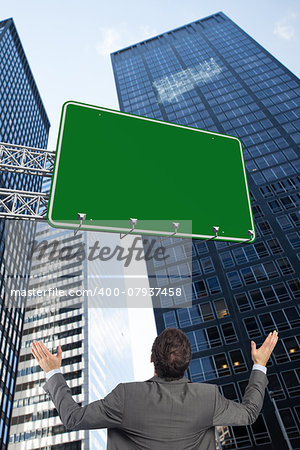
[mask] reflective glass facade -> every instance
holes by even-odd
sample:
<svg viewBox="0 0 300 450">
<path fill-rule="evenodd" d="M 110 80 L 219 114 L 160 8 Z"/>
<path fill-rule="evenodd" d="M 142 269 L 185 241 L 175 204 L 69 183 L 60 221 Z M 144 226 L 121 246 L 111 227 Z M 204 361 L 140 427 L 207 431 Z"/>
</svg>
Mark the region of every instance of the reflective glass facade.
<svg viewBox="0 0 300 450">
<path fill-rule="evenodd" d="M 4 278 L 16 281 L 13 287 L 26 288 L 26 276 L 29 272 L 30 262 L 24 255 L 27 244 L 33 238 L 35 230 L 35 224 L 21 221 L 16 222 L 0 220 L 0 293 L 1 298 L 0 323 L 0 448 L 5 449 L 8 441 L 10 420 L 12 409 L 18 360 L 24 317 L 25 301 L 21 298 L 17 298 L 13 307 L 9 293 L 10 284 L 5 284 Z M 19 37 L 12 19 L 0 21 L 0 142 L 4 142 L 41 148 L 46 148 L 50 124 L 28 63 Z M 34 191 L 40 191 L 42 181 L 41 177 L 5 172 L 0 172 L 0 188 Z M 19 274 L 19 278 L 13 276 Z"/>
<path fill-rule="evenodd" d="M 268 366 L 269 383 L 263 410 L 255 424 L 248 427 L 233 427 L 221 432 L 223 444 L 228 449 L 244 448 L 285 449 L 286 445 L 270 397 L 274 398 L 292 447 L 299 448 L 300 410 L 299 391 L 300 361 L 299 260 L 300 256 L 299 217 L 299 158 L 300 92 L 299 79 L 224 14 L 218 13 L 111 54 L 120 107 L 124 111 L 234 136 L 242 140 L 257 234 L 255 243 L 242 245 L 223 242 L 193 242 L 193 263 L 189 273 L 193 284 L 193 308 L 157 309 L 155 313 L 158 333 L 166 327 L 179 327 L 187 333 L 193 348 L 193 356 L 188 375 L 192 380 L 217 383 L 227 398 L 241 400 L 252 366 L 249 341 L 254 338 L 259 346 L 267 333 L 276 328 L 279 332 L 280 340 Z M 158 272 L 156 285 L 162 287 L 161 272 L 168 273 L 165 286 L 174 285 L 173 272 L 180 270 L 177 261 L 171 264 L 153 268 Z M 160 164 L 147 156 L 148 165 Z M 180 177 L 180 173 L 174 173 L 174 180 Z"/>
<path fill-rule="evenodd" d="M 28 290 L 38 289 L 46 290 L 46 294 L 28 296 L 27 300 L 15 392 L 9 442 L 9 449 L 29 448 L 43 450 L 82 450 L 86 449 L 101 450 L 106 449 L 106 430 L 91 430 L 69 431 L 65 429 L 49 396 L 44 390 L 45 374 L 37 364 L 31 353 L 31 345 L 34 339 L 43 341 L 50 351 L 56 352 L 57 346 L 61 345 L 63 352 L 62 371 L 77 404 L 83 405 L 102 398 L 120 382 L 131 381 L 134 377 L 132 359 L 128 312 L 126 308 L 100 308 L 100 298 L 93 298 L 96 306 L 90 307 L 90 299 L 83 291 L 92 290 L 101 283 L 101 273 L 107 269 L 102 262 L 95 263 L 83 257 L 68 257 L 68 250 L 75 255 L 80 248 L 92 248 L 99 239 L 99 233 L 79 232 L 75 235 L 73 231 L 53 228 L 44 223 L 37 225 L 35 237 L 35 249 L 32 258 Z M 119 270 L 123 272 L 122 262 L 118 262 Z M 44 183 L 44 190 L 49 191 L 48 183 Z M 57 293 L 60 289 L 66 293 L 62 296 Z M 110 283 L 111 287 L 115 287 L 115 278 Z M 116 240 L 116 235 L 112 235 L 111 241 Z"/>
</svg>

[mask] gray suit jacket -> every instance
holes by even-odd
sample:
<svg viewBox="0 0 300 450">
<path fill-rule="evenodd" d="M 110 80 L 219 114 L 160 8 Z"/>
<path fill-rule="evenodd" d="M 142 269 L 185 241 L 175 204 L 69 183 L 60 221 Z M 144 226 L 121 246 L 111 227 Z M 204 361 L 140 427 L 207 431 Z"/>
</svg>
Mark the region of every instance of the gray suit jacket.
<svg viewBox="0 0 300 450">
<path fill-rule="evenodd" d="M 235 425 L 239 426 L 252 424 L 257 418 L 262 407 L 265 388 L 268 383 L 266 375 L 261 371 L 253 369 L 241 404 L 227 399 L 221 395 L 216 385 L 203 383 L 191 383 L 185 378 L 175 381 L 167 381 L 156 376 L 144 382 L 121 383 L 103 399 L 94 402 L 82 407 L 73 400 L 70 390 L 62 374 L 54 374 L 44 386 L 45 391 L 49 393 L 63 423 L 68 430 L 94 429 L 107 428 L 108 432 L 107 450 L 215 450 L 215 441 L 214 426 L 221 425 Z"/>
</svg>

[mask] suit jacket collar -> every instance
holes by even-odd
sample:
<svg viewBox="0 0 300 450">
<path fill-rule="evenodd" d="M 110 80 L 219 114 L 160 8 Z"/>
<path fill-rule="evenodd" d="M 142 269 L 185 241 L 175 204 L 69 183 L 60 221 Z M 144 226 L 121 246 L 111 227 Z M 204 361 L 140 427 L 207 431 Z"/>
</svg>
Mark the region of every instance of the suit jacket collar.
<svg viewBox="0 0 300 450">
<path fill-rule="evenodd" d="M 169 381 L 163 378 L 161 378 L 156 375 L 151 378 L 145 381 L 149 382 L 153 382 L 152 381 L 160 383 L 170 383 L 175 384 L 190 383 L 190 381 L 185 377 L 184 377 L 180 379 Z"/>
</svg>

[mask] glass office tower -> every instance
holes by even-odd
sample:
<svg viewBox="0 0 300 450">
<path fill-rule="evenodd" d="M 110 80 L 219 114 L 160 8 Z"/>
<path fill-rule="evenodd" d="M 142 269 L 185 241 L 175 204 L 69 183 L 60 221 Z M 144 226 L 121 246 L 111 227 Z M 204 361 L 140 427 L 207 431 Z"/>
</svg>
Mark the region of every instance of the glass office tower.
<svg viewBox="0 0 300 450">
<path fill-rule="evenodd" d="M 102 398 L 120 382 L 132 381 L 134 377 L 132 360 L 128 312 L 126 308 L 99 308 L 101 298 L 90 299 L 85 293 L 94 288 L 95 272 L 99 277 L 96 283 L 99 287 L 101 280 L 101 274 L 106 268 L 103 263 L 97 265 L 83 257 L 70 257 L 68 253 L 76 254 L 82 248 L 86 250 L 98 241 L 100 233 L 78 232 L 75 236 L 73 231 L 53 228 L 46 224 L 37 224 L 35 250 L 32 257 L 30 279 L 28 287 L 29 291 L 40 289 L 43 295 L 30 295 L 27 300 L 16 387 L 10 431 L 9 449 L 64 450 L 104 450 L 106 446 L 106 430 L 91 430 L 69 431 L 65 429 L 49 396 L 44 390 L 45 375 L 32 356 L 31 347 L 33 340 L 42 340 L 54 354 L 59 344 L 63 349 L 62 371 L 76 402 L 83 405 Z M 122 262 L 118 262 L 118 269 L 122 271 Z M 94 300 L 95 306 L 88 304 Z M 112 236 L 111 241 L 117 238 Z"/>
<path fill-rule="evenodd" d="M 0 448 L 4 450 L 7 446 L 10 419 L 11 415 L 23 323 L 25 303 L 23 298 L 13 298 L 13 305 L 9 292 L 11 287 L 26 288 L 26 280 L 30 267 L 30 261 L 25 256 L 27 243 L 33 238 L 36 224 L 22 221 L 7 221 L 0 219 L 0 294 L 1 298 L 0 317 L 0 415 Z M 46 148 L 50 124 L 15 26 L 12 19 L 0 21 L 0 142 L 4 142 L 41 148 Z M 42 182 L 41 177 L 11 172 L 0 172 L 0 188 L 34 191 L 40 191 Z"/>
<path fill-rule="evenodd" d="M 193 286 L 193 308 L 157 309 L 155 315 L 158 333 L 166 327 L 179 327 L 187 333 L 193 347 L 193 357 L 188 374 L 192 380 L 217 383 L 226 397 L 240 401 L 252 367 L 250 352 L 250 340 L 254 339 L 259 345 L 270 331 L 277 328 L 280 339 L 268 367 L 269 383 L 263 410 L 255 424 L 248 427 L 234 427 L 222 432 L 218 445 L 227 449 L 245 448 L 286 449 L 285 430 L 292 448 L 299 448 L 300 409 L 299 384 L 300 369 L 299 270 L 300 247 L 299 232 L 299 141 L 299 79 L 223 13 L 213 15 L 120 50 L 111 55 L 120 107 L 123 111 L 239 137 L 242 141 L 257 235 L 256 243 L 240 245 L 223 242 L 193 241 L 193 263 L 190 270 Z M 174 264 L 154 268 L 160 288 L 162 274 L 167 274 L 165 286 L 169 285 L 173 273 L 181 270 Z M 144 155 L 150 167 L 159 166 L 159 161 L 151 161 L 151 155 Z M 282 422 L 275 416 L 275 409 L 279 412 Z M 174 183 L 181 174 L 174 173 Z M 190 164 L 202 164 L 192 160 Z"/>
</svg>

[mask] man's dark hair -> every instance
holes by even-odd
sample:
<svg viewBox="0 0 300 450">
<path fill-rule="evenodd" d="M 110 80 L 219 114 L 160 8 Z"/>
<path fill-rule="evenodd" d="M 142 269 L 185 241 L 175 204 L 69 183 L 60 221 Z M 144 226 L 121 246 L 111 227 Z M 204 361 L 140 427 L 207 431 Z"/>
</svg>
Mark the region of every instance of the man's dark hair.
<svg viewBox="0 0 300 450">
<path fill-rule="evenodd" d="M 191 344 L 187 337 L 181 330 L 174 328 L 166 328 L 163 332 L 158 335 L 155 340 L 152 347 L 152 360 L 154 364 L 155 370 L 158 377 L 170 380 L 179 379 L 183 377 L 186 369 L 188 368 L 192 355 Z"/>
</svg>

